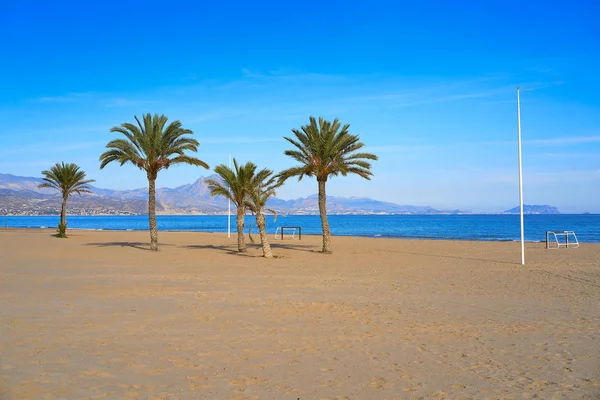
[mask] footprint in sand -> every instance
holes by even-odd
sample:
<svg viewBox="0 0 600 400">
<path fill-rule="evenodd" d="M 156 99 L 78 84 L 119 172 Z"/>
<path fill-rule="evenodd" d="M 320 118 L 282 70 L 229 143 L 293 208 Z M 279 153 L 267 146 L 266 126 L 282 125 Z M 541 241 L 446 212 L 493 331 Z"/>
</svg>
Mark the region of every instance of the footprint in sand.
<svg viewBox="0 0 600 400">
<path fill-rule="evenodd" d="M 87 370 L 89 371 L 84 371 L 78 374 L 80 375 L 77 376 L 85 378 L 90 377 L 94 377 L 111 378 L 115 375 L 111 373 L 106 371 L 96 370 Z"/>
<path fill-rule="evenodd" d="M 384 388 L 386 381 L 384 378 L 380 377 L 375 377 L 371 378 L 370 387 L 370 388 L 376 389 L 379 389 Z"/>
<path fill-rule="evenodd" d="M 233 386 L 247 386 L 265 382 L 265 379 L 257 377 L 249 376 L 243 376 L 229 380 L 229 383 Z"/>
<path fill-rule="evenodd" d="M 572 397 L 569 393 L 569 392 L 564 391 L 562 392 L 558 392 L 554 393 L 551 399 L 552 400 L 568 400 L 572 398 Z"/>
<path fill-rule="evenodd" d="M 328 380 L 319 380 L 319 386 L 324 387 L 337 387 L 341 385 L 337 382 L 336 381 L 327 379 Z"/>
</svg>

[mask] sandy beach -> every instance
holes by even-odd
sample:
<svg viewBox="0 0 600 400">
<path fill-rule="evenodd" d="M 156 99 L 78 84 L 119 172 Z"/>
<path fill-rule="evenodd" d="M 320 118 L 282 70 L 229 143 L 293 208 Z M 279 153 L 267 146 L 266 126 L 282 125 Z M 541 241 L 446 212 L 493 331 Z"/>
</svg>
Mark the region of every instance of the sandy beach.
<svg viewBox="0 0 600 400">
<path fill-rule="evenodd" d="M 272 240 L 275 259 L 265 260 L 256 244 L 245 255 L 235 253 L 235 239 L 222 234 L 160 232 L 160 252 L 149 252 L 148 232 L 71 231 L 68 240 L 51 237 L 53 230 L 0 230 L 0 400 L 49 399 L 593 399 L 600 399 L 600 244 L 583 244 L 577 249 L 544 250 L 544 243 L 527 243 L 527 266 L 520 266 L 519 243 L 427 241 L 333 237 L 333 255 L 319 254 L 319 236 L 304 236 L 302 240 Z"/>
</svg>

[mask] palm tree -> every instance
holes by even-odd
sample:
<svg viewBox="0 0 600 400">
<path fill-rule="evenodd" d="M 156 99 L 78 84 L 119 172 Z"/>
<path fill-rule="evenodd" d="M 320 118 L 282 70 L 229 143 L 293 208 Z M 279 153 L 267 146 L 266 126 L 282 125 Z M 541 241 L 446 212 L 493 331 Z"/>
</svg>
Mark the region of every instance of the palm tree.
<svg viewBox="0 0 600 400">
<path fill-rule="evenodd" d="M 66 237 L 66 205 L 68 197 L 75 193 L 79 194 L 86 193 L 91 193 L 90 187 L 86 185 L 95 181 L 92 179 L 86 180 L 86 173 L 81 170 L 79 166 L 73 163 L 60 162 L 62 163 L 57 163 L 48 170 L 42 171 L 43 178 L 44 182 L 38 185 L 39 188 L 49 188 L 61 191 L 63 199 L 61 209 L 59 232 L 59 237 Z"/>
<path fill-rule="evenodd" d="M 326 206 L 326 182 L 330 176 L 355 174 L 368 180 L 373 175 L 370 170 L 371 164 L 365 160 L 377 160 L 377 156 L 373 154 L 364 152 L 356 152 L 365 145 L 359 141 L 359 136 L 350 134 L 348 124 L 342 126 L 337 118 L 332 122 L 324 120 L 321 116 L 318 121 L 311 115 L 308 125 L 301 126 L 301 130 L 292 129 L 296 139 L 283 137 L 297 149 L 283 152 L 301 164 L 285 170 L 278 175 L 281 182 L 293 176 L 297 176 L 299 181 L 305 176 L 316 177 L 318 184 L 318 202 L 322 225 L 323 243 L 322 253 L 331 253 L 330 236 L 330 230 L 327 217 Z"/>
<path fill-rule="evenodd" d="M 168 119 L 165 115 L 152 114 L 143 114 L 142 122 L 134 115 L 137 124 L 126 123 L 113 127 L 109 131 L 123 134 L 126 139 L 116 139 L 109 142 L 105 147 L 109 149 L 100 156 L 100 170 L 113 161 L 118 162 L 122 165 L 128 162 L 146 172 L 149 185 L 148 189 L 149 197 L 148 203 L 151 250 L 158 251 L 158 232 L 156 222 L 156 203 L 155 184 L 159 171 L 176 164 L 187 164 L 209 168 L 205 162 L 197 158 L 186 155 L 185 151 L 197 152 L 199 144 L 197 140 L 186 136 L 194 134 L 191 130 L 182 128 L 181 121 L 175 120 L 165 127 Z"/>
<path fill-rule="evenodd" d="M 211 196 L 215 196 L 219 195 L 225 197 L 235 204 L 237 210 L 237 215 L 236 219 L 238 251 L 245 252 L 246 248 L 243 231 L 244 227 L 244 218 L 246 210 L 246 203 L 248 196 L 249 184 L 257 168 L 255 164 L 249 161 L 245 165 L 239 166 L 235 158 L 233 160 L 234 170 L 223 164 L 217 166 L 214 171 L 221 177 L 223 182 L 211 179 L 205 180 L 210 190 Z"/>
<path fill-rule="evenodd" d="M 249 184 L 248 193 L 248 198 L 246 202 L 246 207 L 256 216 L 256 223 L 258 227 L 262 246 L 263 254 L 264 258 L 271 258 L 273 257 L 266 233 L 266 219 L 264 213 L 266 203 L 270 197 L 275 196 L 275 191 L 282 183 L 278 181 L 277 177 L 273 176 L 274 172 L 268 169 L 263 169 L 253 176 Z M 274 213 L 276 213 L 272 210 L 268 210 Z"/>
</svg>

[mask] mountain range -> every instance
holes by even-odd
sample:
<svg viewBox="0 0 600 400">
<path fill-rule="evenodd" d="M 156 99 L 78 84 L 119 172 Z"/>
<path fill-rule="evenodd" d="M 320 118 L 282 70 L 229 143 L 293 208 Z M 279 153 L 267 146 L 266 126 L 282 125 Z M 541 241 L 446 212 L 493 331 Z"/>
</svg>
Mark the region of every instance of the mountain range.
<svg viewBox="0 0 600 400">
<path fill-rule="evenodd" d="M 38 186 L 43 180 L 39 178 L 0 174 L 0 214 L 9 215 L 54 215 L 60 212 L 62 198 L 57 192 L 46 189 L 39 189 Z M 164 187 L 157 189 L 157 213 L 186 215 L 201 214 L 222 214 L 228 210 L 228 201 L 222 197 L 211 197 L 205 179 L 220 179 L 216 174 L 208 177 L 201 177 L 193 183 L 171 188 Z M 135 215 L 147 213 L 147 189 L 119 190 L 104 189 L 91 186 L 92 193 L 88 194 L 71 196 L 68 205 L 70 215 Z M 380 201 L 364 197 L 344 197 L 328 196 L 327 201 L 328 213 L 335 214 L 465 214 L 471 212 L 458 210 L 447 211 L 435 209 L 429 206 L 400 205 L 393 203 Z M 268 203 L 268 207 L 282 214 L 318 214 L 318 196 L 314 194 L 307 197 L 290 200 L 272 198 Z M 547 205 L 524 205 L 524 214 L 559 214 L 558 208 Z M 519 213 L 519 206 L 500 213 L 507 214 Z"/>
<path fill-rule="evenodd" d="M 42 178 L 23 177 L 0 173 L 0 213 L 12 215 L 49 215 L 59 213 L 62 199 L 57 192 L 46 189 L 39 189 L 38 185 L 42 182 Z M 221 214 L 227 211 L 228 203 L 224 197 L 211 197 L 205 179 L 220 179 L 216 174 L 205 178 L 201 177 L 193 183 L 171 188 L 157 188 L 157 214 Z M 92 193 L 88 194 L 71 196 L 68 204 L 69 214 L 75 215 L 136 214 L 147 214 L 147 189 L 121 190 L 102 189 L 92 186 Z M 428 206 L 399 205 L 363 197 L 344 197 L 328 196 L 327 201 L 328 212 L 332 214 L 448 214 L 469 213 L 460 210 L 448 211 L 440 211 Z M 284 214 L 318 214 L 318 196 L 314 194 L 307 197 L 290 200 L 272 198 L 268 203 L 268 207 Z"/>
<path fill-rule="evenodd" d="M 527 205 L 523 204 L 523 214 L 560 214 L 559 210 L 555 207 L 547 205 Z M 505 211 L 504 210 L 504 214 L 520 214 L 520 207 L 518 206 Z"/>
</svg>

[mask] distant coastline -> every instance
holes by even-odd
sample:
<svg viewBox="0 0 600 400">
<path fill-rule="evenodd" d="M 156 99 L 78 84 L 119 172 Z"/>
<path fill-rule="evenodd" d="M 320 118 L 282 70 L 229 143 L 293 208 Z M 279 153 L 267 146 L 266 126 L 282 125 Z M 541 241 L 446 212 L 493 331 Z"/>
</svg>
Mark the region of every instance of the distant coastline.
<svg viewBox="0 0 600 400">
<path fill-rule="evenodd" d="M 41 216 L 56 215 L 60 213 L 61 197 L 37 187 L 43 181 L 39 178 L 0 174 L 0 215 L 23 216 Z M 158 188 L 157 193 L 157 215 L 201 216 L 222 215 L 227 214 L 227 201 L 221 197 L 211 197 L 205 180 L 219 178 L 214 175 L 206 178 L 201 177 L 193 183 L 173 188 Z M 92 187 L 92 193 L 81 196 L 73 196 L 68 200 L 68 215 L 91 216 L 118 216 L 147 215 L 147 190 L 143 188 L 123 191 Z M 520 213 L 518 207 L 503 211 L 475 213 L 468 210 L 439 210 L 429 206 L 402 205 L 363 197 L 344 197 L 328 196 L 327 207 L 329 215 L 491 215 Z M 317 195 L 311 195 L 303 198 L 288 200 L 274 198 L 268 203 L 268 207 L 275 210 L 280 215 L 318 215 Z M 560 214 L 558 208 L 548 205 L 524 205 L 524 214 Z"/>
</svg>

